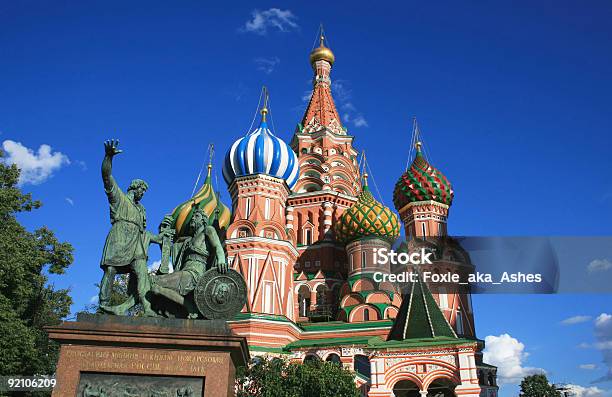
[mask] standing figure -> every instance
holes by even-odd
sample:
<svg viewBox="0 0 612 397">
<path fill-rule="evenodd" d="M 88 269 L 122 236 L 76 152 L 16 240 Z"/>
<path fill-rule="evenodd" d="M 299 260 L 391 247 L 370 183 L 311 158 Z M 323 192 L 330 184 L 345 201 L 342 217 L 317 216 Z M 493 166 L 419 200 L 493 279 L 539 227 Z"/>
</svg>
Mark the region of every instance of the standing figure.
<svg viewBox="0 0 612 397">
<path fill-rule="evenodd" d="M 110 208 L 110 218 L 112 226 L 106 240 L 100 265 L 104 272 L 100 286 L 99 299 L 99 306 L 101 311 L 114 314 L 122 315 L 138 302 L 142 304 L 145 316 L 155 316 L 150 304 L 146 297 L 151 285 L 147 267 L 148 247 L 151 242 L 161 243 L 161 237 L 150 233 L 146 231 L 146 217 L 145 210 L 140 201 L 148 187 L 145 181 L 136 179 L 131 182 L 126 193 L 122 192 L 112 175 L 112 161 L 114 156 L 122 152 L 118 147 L 119 141 L 110 140 L 104 143 L 105 155 L 102 165 L 102 177 Z M 113 283 L 117 273 L 129 273 L 130 283 L 133 283 L 132 277 L 136 278 L 136 291 L 131 293 L 126 302 L 116 306 L 110 306 L 110 301 Z"/>
</svg>

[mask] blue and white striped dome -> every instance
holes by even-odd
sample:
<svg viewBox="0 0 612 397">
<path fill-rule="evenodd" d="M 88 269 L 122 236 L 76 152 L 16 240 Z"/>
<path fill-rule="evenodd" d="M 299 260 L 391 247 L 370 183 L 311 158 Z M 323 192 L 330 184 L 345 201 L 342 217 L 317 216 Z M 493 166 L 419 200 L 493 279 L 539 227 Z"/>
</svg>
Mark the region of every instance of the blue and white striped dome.
<svg viewBox="0 0 612 397">
<path fill-rule="evenodd" d="M 268 128 L 264 117 L 259 127 L 249 133 L 244 137 L 235 141 L 226 155 L 223 170 L 224 179 L 229 186 L 236 177 L 254 174 L 265 174 L 279 178 L 284 179 L 290 189 L 296 184 L 299 176 L 299 168 L 297 156 L 290 146 L 271 132 Z"/>
</svg>

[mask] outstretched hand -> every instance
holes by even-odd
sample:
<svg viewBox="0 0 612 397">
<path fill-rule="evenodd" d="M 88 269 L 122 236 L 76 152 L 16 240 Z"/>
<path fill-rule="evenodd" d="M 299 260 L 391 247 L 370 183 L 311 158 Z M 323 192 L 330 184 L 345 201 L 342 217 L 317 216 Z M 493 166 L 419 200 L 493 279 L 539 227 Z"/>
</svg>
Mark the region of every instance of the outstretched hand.
<svg viewBox="0 0 612 397">
<path fill-rule="evenodd" d="M 104 142 L 105 153 L 107 156 L 112 157 L 118 154 L 122 153 L 122 150 L 118 149 L 119 141 L 120 140 L 109 140 Z"/>
<path fill-rule="evenodd" d="M 224 261 L 217 264 L 217 270 L 220 271 L 218 272 L 223 274 L 226 273 L 229 269 L 229 268 L 228 264 Z"/>
</svg>

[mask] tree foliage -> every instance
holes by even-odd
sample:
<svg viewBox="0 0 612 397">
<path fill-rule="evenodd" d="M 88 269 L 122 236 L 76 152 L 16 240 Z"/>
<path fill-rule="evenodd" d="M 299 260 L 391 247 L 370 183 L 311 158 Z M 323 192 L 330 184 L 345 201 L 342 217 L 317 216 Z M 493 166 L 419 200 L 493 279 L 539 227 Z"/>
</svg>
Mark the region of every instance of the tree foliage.
<svg viewBox="0 0 612 397">
<path fill-rule="evenodd" d="M 561 393 L 555 389 L 554 385 L 550 384 L 546 376 L 542 374 L 538 374 L 525 377 L 521 383 L 521 388 L 520 397 L 561 397 Z"/>
<path fill-rule="evenodd" d="M 0 150 L 0 352 L 0 375 L 19 375 L 54 374 L 58 350 L 57 346 L 48 339 L 43 327 L 58 324 L 69 312 L 72 301 L 66 289 L 54 289 L 53 285 L 49 285 L 46 273 L 63 274 L 73 260 L 73 248 L 70 244 L 58 241 L 50 229 L 42 227 L 32 232 L 25 229 L 16 218 L 17 214 L 31 211 L 40 207 L 41 203 L 32 199 L 31 194 L 24 194 L 17 185 L 20 173 L 19 169 L 14 165 L 7 165 L 2 162 L 3 154 Z"/>
<path fill-rule="evenodd" d="M 354 374 L 350 371 L 345 369 L 339 364 L 329 362 L 313 361 L 302 364 L 290 363 L 285 360 L 276 358 L 272 359 L 264 358 L 246 368 L 239 368 L 237 379 L 237 397 L 356 397 L 360 395 L 354 381 Z"/>
</svg>

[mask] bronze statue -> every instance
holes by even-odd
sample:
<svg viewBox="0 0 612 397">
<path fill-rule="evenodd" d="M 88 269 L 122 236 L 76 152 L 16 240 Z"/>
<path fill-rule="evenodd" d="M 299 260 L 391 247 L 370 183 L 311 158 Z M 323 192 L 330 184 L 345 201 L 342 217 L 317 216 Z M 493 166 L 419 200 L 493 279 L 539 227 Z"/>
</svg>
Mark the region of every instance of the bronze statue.
<svg viewBox="0 0 612 397">
<path fill-rule="evenodd" d="M 119 154 L 118 141 L 111 140 L 104 143 L 105 155 L 102 165 L 102 177 L 110 208 L 111 229 L 107 236 L 100 265 L 104 271 L 99 294 L 99 307 L 101 312 L 119 315 L 123 315 L 140 302 L 145 316 L 155 316 L 220 319 L 229 319 L 238 313 L 246 302 L 246 285 L 242 276 L 234 270 L 229 269 L 220 235 L 218 224 L 210 224 L 208 215 L 194 204 L 188 231 L 179 237 L 175 237 L 176 231 L 172 216 L 165 216 L 159 227 L 159 234 L 152 234 L 146 230 L 146 212 L 140 201 L 149 186 L 140 179 L 133 180 L 124 194 L 118 186 L 112 175 L 112 161 L 115 155 Z M 115 275 L 128 273 L 128 296 L 125 302 L 111 307 L 110 301 Z M 162 253 L 161 265 L 156 274 L 150 274 L 147 266 L 148 248 L 151 243 L 160 244 Z M 170 273 L 170 261 L 174 270 Z"/>
<path fill-rule="evenodd" d="M 190 235 L 176 242 L 173 247 L 174 269 L 173 273 L 165 274 L 162 269 L 161 274 L 152 277 L 151 291 L 155 294 L 162 296 L 178 304 L 187 310 L 189 318 L 197 318 L 199 313 L 192 300 L 184 297 L 194 290 L 198 282 L 206 270 L 211 269 L 213 262 L 220 273 L 224 273 L 228 270 L 223 248 L 214 227 L 208 225 L 208 217 L 199 209 L 195 209 L 190 224 Z M 214 250 L 214 260 L 209 260 L 209 249 Z"/>
<path fill-rule="evenodd" d="M 125 193 L 120 189 L 112 175 L 112 163 L 114 156 L 122 152 L 118 147 L 119 141 L 111 140 L 104 143 L 105 155 L 102 165 L 102 177 L 110 208 L 110 218 L 112 226 L 107 236 L 100 265 L 104 272 L 99 291 L 99 306 L 101 311 L 114 314 L 124 314 L 137 302 L 141 303 L 146 316 L 155 316 L 146 295 L 150 288 L 150 281 L 147 267 L 148 247 L 151 242 L 161 243 L 160 237 L 146 231 L 146 215 L 144 207 L 140 202 L 148 187 L 145 181 L 138 179 L 133 180 Z M 136 279 L 136 290 L 128 301 L 116 306 L 109 306 L 113 281 L 117 273 L 128 273 Z"/>
</svg>

